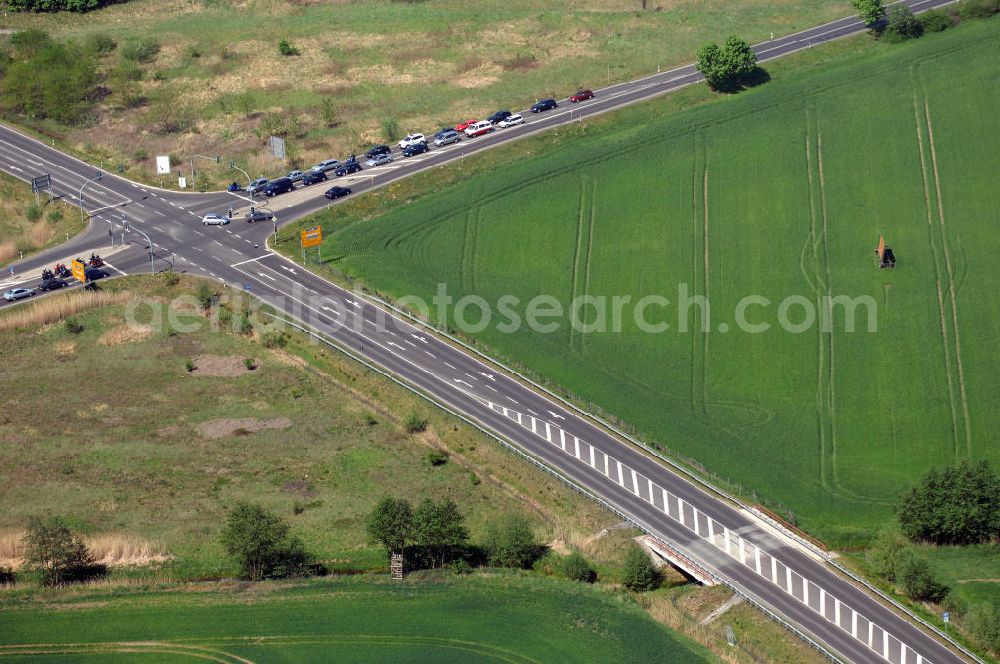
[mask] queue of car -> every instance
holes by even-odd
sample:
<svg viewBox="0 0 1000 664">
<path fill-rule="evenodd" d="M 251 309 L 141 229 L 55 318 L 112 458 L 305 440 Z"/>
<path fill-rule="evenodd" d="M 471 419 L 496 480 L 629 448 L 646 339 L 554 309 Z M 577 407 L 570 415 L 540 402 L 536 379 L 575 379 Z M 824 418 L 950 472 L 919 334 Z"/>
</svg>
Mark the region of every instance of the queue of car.
<svg viewBox="0 0 1000 664">
<path fill-rule="evenodd" d="M 463 138 L 474 138 L 488 134 L 499 128 L 503 129 L 525 124 L 524 115 L 504 109 L 495 112 L 483 120 L 471 119 L 456 123 L 453 127 L 444 127 L 430 138 L 420 133 L 409 133 L 396 144 L 403 157 L 411 157 L 430 151 L 429 142 L 440 147 L 460 142 Z M 342 177 L 362 171 L 363 167 L 355 155 L 351 155 L 345 162 L 334 159 L 323 160 L 307 171 L 293 170 L 286 175 L 272 180 L 263 177 L 252 181 L 246 190 L 250 195 L 261 194 L 267 197 L 273 197 L 295 189 L 295 182 L 307 187 L 328 180 L 328 172 L 333 172 L 335 176 Z M 372 167 L 387 165 L 393 161 L 392 148 L 387 145 L 375 145 L 364 154 L 365 166 Z M 556 100 L 550 98 L 539 100 L 529 108 L 531 113 L 539 113 L 558 108 Z M 576 103 L 595 98 L 591 89 L 581 89 L 568 98 L 570 102 Z M 274 217 L 269 211 L 255 211 L 243 217 L 248 221 L 270 220 Z M 334 199 L 350 194 L 350 188 L 334 187 L 325 193 L 327 198 Z M 213 214 L 203 218 L 204 225 L 224 225 L 230 220 Z"/>
</svg>

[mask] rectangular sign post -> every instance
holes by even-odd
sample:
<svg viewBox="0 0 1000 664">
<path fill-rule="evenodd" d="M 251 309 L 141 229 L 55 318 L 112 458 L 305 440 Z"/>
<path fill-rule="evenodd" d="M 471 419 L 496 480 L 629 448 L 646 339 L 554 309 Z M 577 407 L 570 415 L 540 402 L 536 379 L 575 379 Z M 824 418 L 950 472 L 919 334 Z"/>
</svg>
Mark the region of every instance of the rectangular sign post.
<svg viewBox="0 0 1000 664">
<path fill-rule="evenodd" d="M 315 246 L 319 247 L 322 243 L 322 230 L 319 226 L 308 229 L 303 229 L 300 233 L 300 245 L 302 249 L 303 258 L 303 262 L 305 261 L 304 256 L 304 249 L 310 247 Z"/>
<path fill-rule="evenodd" d="M 85 264 L 82 262 L 74 259 L 71 263 L 72 276 L 82 283 L 86 283 Z"/>
</svg>

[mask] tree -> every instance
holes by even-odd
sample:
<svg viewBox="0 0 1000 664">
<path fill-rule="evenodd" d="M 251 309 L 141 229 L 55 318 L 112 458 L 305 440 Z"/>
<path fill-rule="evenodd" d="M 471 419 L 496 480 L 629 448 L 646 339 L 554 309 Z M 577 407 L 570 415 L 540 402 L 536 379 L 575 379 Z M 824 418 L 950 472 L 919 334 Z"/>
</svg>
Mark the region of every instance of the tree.
<svg viewBox="0 0 1000 664">
<path fill-rule="evenodd" d="M 51 517 L 47 519 L 31 518 L 24 539 L 25 544 L 24 565 L 29 568 L 41 572 L 43 583 L 49 586 L 54 586 L 85 577 L 95 566 L 95 562 L 81 538 L 72 532 L 65 520 L 59 517 Z"/>
<path fill-rule="evenodd" d="M 1000 535 L 1000 480 L 987 460 L 976 463 L 964 462 L 959 466 L 942 470 L 932 469 L 922 478 L 921 482 L 904 496 L 897 510 L 897 515 L 903 532 L 910 540 L 944 544 L 969 544 L 986 542 Z"/>
<path fill-rule="evenodd" d="M 885 19 L 885 9 L 881 0 L 851 0 L 860 18 L 864 24 L 875 29 L 879 28 Z"/>
<path fill-rule="evenodd" d="M 490 525 L 486 534 L 484 547 L 486 551 L 489 564 L 494 567 L 525 568 L 529 567 L 539 554 L 539 547 L 535 540 L 534 534 L 530 524 L 525 518 L 518 515 L 508 515 L 501 520 Z"/>
<path fill-rule="evenodd" d="M 697 68 L 705 77 L 710 87 L 714 90 L 727 91 L 736 89 L 746 82 L 751 74 L 756 70 L 757 61 L 755 53 L 746 41 L 736 35 L 732 35 L 726 40 L 725 44 L 721 47 L 714 43 L 706 43 L 699 49 Z"/>
<path fill-rule="evenodd" d="M 566 578 L 575 581 L 589 583 L 593 583 L 597 578 L 597 573 L 590 564 L 581 554 L 574 552 L 564 558 L 561 562 L 561 571 Z"/>
<path fill-rule="evenodd" d="M 890 528 L 882 531 L 873 543 L 866 553 L 866 558 L 871 565 L 875 573 L 889 581 L 896 581 L 898 561 L 907 553 L 908 545 L 906 538 L 898 531 Z"/>
<path fill-rule="evenodd" d="M 369 515 L 366 521 L 366 531 L 370 540 L 382 544 L 390 555 L 394 552 L 402 552 L 408 542 L 412 540 L 413 532 L 413 514 L 411 505 L 407 500 L 385 497 L 380 501 Z"/>
<path fill-rule="evenodd" d="M 909 6 L 898 4 L 891 7 L 888 13 L 888 17 L 880 38 L 891 43 L 896 43 L 921 36 L 923 32 L 923 25 L 914 15 Z"/>
<path fill-rule="evenodd" d="M 323 97 L 321 100 L 321 117 L 325 126 L 329 128 L 335 127 L 338 123 L 333 99 L 329 97 Z"/>
<path fill-rule="evenodd" d="M 659 581 L 657 572 L 648 554 L 637 545 L 632 544 L 627 551 L 624 562 L 623 577 L 623 584 L 632 591 L 641 592 L 651 590 L 657 586 Z"/>
<path fill-rule="evenodd" d="M 464 519 L 457 506 L 451 499 L 437 503 L 425 498 L 413 513 L 413 537 L 414 543 L 425 548 L 431 559 L 432 566 L 442 566 L 448 562 L 460 548 L 464 546 L 468 539 L 468 532 L 464 525 Z"/>
<path fill-rule="evenodd" d="M 898 562 L 896 572 L 896 579 L 908 596 L 916 600 L 939 602 L 948 594 L 949 588 L 937 580 L 933 574 L 927 561 L 916 556 L 911 552 L 907 552 Z"/>
<path fill-rule="evenodd" d="M 220 540 L 229 555 L 237 559 L 243 575 L 252 581 L 259 581 L 265 578 L 279 578 L 293 576 L 303 576 L 308 573 L 311 560 L 299 538 L 290 536 L 290 526 L 277 515 L 266 510 L 261 506 L 240 501 L 229 513 L 226 524 L 220 536 Z"/>
</svg>

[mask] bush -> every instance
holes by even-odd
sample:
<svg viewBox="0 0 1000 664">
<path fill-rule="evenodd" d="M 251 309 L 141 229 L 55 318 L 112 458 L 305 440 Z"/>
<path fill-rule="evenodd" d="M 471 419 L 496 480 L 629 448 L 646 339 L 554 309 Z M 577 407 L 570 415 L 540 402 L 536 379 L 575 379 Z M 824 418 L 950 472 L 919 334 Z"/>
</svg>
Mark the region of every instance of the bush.
<svg viewBox="0 0 1000 664">
<path fill-rule="evenodd" d="M 373 413 L 366 413 L 365 418 L 365 423 L 369 426 L 373 426 L 378 424 L 378 420 Z"/>
<path fill-rule="evenodd" d="M 243 335 L 248 335 L 253 331 L 253 327 L 250 321 L 248 313 L 244 311 L 241 311 L 237 319 L 236 328 L 236 332 Z"/>
<path fill-rule="evenodd" d="M 62 209 L 58 208 L 54 208 L 47 213 L 47 218 L 51 223 L 56 224 L 60 222 L 64 217 Z"/>
<path fill-rule="evenodd" d="M 244 577 L 252 581 L 259 581 L 265 578 L 281 578 L 308 575 L 312 562 L 300 538 L 290 536 L 290 527 L 281 518 L 260 506 L 240 502 L 229 513 L 226 524 L 220 536 L 221 543 L 229 555 L 236 559 Z"/>
<path fill-rule="evenodd" d="M 96 62 L 92 56 L 75 43 L 46 42 L 41 44 L 26 41 L 18 49 L 19 57 L 8 67 L 3 81 L 2 96 L 7 108 L 17 113 L 38 118 L 50 118 L 64 124 L 74 124 L 83 120 L 93 107 L 93 99 L 97 81 Z M 12 38 L 16 37 L 24 33 L 16 33 Z"/>
<path fill-rule="evenodd" d="M 962 19 L 982 19 L 991 17 L 1000 12 L 1000 0 L 964 0 L 959 5 L 959 11 Z"/>
<path fill-rule="evenodd" d="M 84 330 L 84 326 L 74 317 L 67 317 L 64 322 L 64 327 L 67 332 L 71 334 L 79 334 Z"/>
<path fill-rule="evenodd" d="M 165 285 L 169 287 L 173 287 L 177 285 L 180 281 L 179 275 L 173 272 L 164 272 L 164 281 Z"/>
<path fill-rule="evenodd" d="M 644 549 L 637 545 L 633 544 L 629 548 L 626 554 L 623 567 L 623 583 L 628 589 L 638 592 L 642 592 L 654 589 L 659 584 L 659 577 L 651 559 Z"/>
<path fill-rule="evenodd" d="M 889 581 L 896 581 L 898 561 L 906 554 L 908 547 L 907 541 L 903 535 L 894 529 L 886 529 L 880 533 L 866 553 L 866 558 L 875 573 Z"/>
<path fill-rule="evenodd" d="M 195 368 L 194 364 L 194 360 L 185 360 L 184 363 L 184 368 L 188 371 L 186 372 L 191 373 Z"/>
<path fill-rule="evenodd" d="M 960 466 L 947 468 L 942 471 L 933 468 L 922 479 L 919 485 L 910 490 L 903 498 L 897 512 L 902 531 L 909 539 L 937 544 L 969 544 L 986 542 L 1000 535 L 1000 479 L 986 460 L 977 463 L 963 462 Z"/>
<path fill-rule="evenodd" d="M 447 463 L 448 459 L 448 454 L 445 452 L 437 450 L 433 450 L 427 454 L 426 459 L 431 466 L 441 466 Z"/>
<path fill-rule="evenodd" d="M 415 412 L 413 412 L 406 418 L 405 425 L 406 431 L 411 434 L 421 433 L 421 432 L 425 431 L 428 425 L 428 420 L 422 417 Z"/>
<path fill-rule="evenodd" d="M 279 43 L 278 47 L 279 53 L 283 56 L 296 56 L 300 55 L 300 51 L 286 40 L 282 39 Z"/>
<path fill-rule="evenodd" d="M 246 357 L 244 360 L 244 366 L 248 371 L 252 371 L 256 369 L 256 363 L 254 358 Z"/>
<path fill-rule="evenodd" d="M 561 561 L 561 570 L 563 575 L 568 579 L 575 581 L 587 583 L 592 583 L 596 581 L 597 577 L 597 573 L 586 559 L 578 553 L 574 552 Z"/>
<path fill-rule="evenodd" d="M 279 331 L 269 331 L 262 335 L 261 339 L 264 346 L 269 349 L 283 348 L 286 346 L 287 340 L 285 334 Z"/>
<path fill-rule="evenodd" d="M 487 529 L 484 546 L 489 564 L 495 567 L 519 568 L 526 569 L 540 556 L 542 548 L 536 543 L 533 531 L 527 520 L 519 515 L 507 515 L 502 521 L 492 523 Z"/>
<path fill-rule="evenodd" d="M 0 566 L 0 585 L 11 585 L 15 584 L 16 580 L 16 575 L 12 568 L 8 567 Z"/>
<path fill-rule="evenodd" d="M 111 37 L 103 33 L 97 33 L 88 36 L 84 43 L 86 49 L 90 52 L 99 55 L 104 55 L 113 52 L 118 46 L 117 42 Z"/>
<path fill-rule="evenodd" d="M 952 15 L 948 11 L 938 9 L 924 12 L 918 17 L 924 33 L 934 33 L 943 31 L 955 25 L 955 21 Z"/>
<path fill-rule="evenodd" d="M 890 43 L 896 43 L 921 36 L 923 31 L 923 26 L 914 15 L 909 6 L 897 4 L 892 6 L 889 11 L 887 21 L 880 38 Z"/>
<path fill-rule="evenodd" d="M 974 605 L 967 614 L 965 623 L 971 634 L 984 645 L 995 651 L 1000 651 L 1000 602 L 993 600 Z"/>
<path fill-rule="evenodd" d="M 125 60 L 140 63 L 147 63 L 153 61 L 160 51 L 160 45 L 155 40 L 149 39 L 130 39 L 123 44 L 120 51 L 121 57 Z"/>
<path fill-rule="evenodd" d="M 201 282 L 196 290 L 195 296 L 202 309 L 209 309 L 214 302 L 216 297 L 215 293 L 209 284 Z"/>
<path fill-rule="evenodd" d="M 463 559 L 456 559 L 447 564 L 447 569 L 452 573 L 458 575 L 466 575 L 472 573 L 473 569 L 469 562 Z"/>
<path fill-rule="evenodd" d="M 72 531 L 63 518 L 51 517 L 47 519 L 31 518 L 24 539 L 25 546 L 24 563 L 27 568 L 41 572 L 43 585 L 54 586 L 69 582 L 83 580 L 104 570 L 94 561 L 81 538 Z"/>
<path fill-rule="evenodd" d="M 949 588 L 937 580 L 934 576 L 927 561 L 911 553 L 902 556 L 897 564 L 896 575 L 897 581 L 902 587 L 908 596 L 916 600 L 935 602 L 941 601 L 949 593 Z"/>
<path fill-rule="evenodd" d="M 383 140 L 388 143 L 392 143 L 398 141 L 401 137 L 401 131 L 398 123 L 395 119 L 389 118 L 382 121 L 381 126 L 381 131 Z"/>
</svg>

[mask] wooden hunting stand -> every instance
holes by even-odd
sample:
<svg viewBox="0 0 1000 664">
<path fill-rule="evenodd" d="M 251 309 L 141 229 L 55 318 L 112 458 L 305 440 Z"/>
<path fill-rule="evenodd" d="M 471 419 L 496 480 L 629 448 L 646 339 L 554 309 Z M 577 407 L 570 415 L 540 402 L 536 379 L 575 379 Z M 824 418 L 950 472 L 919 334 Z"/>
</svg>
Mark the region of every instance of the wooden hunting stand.
<svg viewBox="0 0 1000 664">
<path fill-rule="evenodd" d="M 401 580 L 403 577 L 403 557 L 402 553 L 392 553 L 390 565 L 392 579 L 397 580 Z"/>
</svg>

